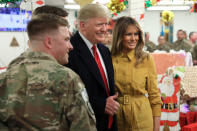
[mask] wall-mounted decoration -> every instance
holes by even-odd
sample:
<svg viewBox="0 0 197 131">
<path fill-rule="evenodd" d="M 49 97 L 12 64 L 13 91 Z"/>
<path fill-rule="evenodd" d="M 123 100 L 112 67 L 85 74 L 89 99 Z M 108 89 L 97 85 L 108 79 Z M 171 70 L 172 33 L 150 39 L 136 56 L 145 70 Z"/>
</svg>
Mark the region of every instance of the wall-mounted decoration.
<svg viewBox="0 0 197 131">
<path fill-rule="evenodd" d="M 173 42 L 173 28 L 174 14 L 173 12 L 168 10 L 164 10 L 163 12 L 162 10 L 161 17 L 161 32 L 160 34 L 165 37 L 165 40 L 171 43 Z"/>
<path fill-rule="evenodd" d="M 117 16 L 117 14 L 118 14 L 124 10 L 128 7 L 128 0 L 110 0 L 110 1 L 107 5 L 108 9 L 112 12 L 112 15 Z"/>
<path fill-rule="evenodd" d="M 41 5 L 45 4 L 44 3 L 42 0 L 38 0 L 37 2 L 36 0 L 36 4 Z"/>
<path fill-rule="evenodd" d="M 15 37 L 14 36 L 10 44 L 10 47 L 18 47 L 19 45 L 19 44 Z"/>
</svg>

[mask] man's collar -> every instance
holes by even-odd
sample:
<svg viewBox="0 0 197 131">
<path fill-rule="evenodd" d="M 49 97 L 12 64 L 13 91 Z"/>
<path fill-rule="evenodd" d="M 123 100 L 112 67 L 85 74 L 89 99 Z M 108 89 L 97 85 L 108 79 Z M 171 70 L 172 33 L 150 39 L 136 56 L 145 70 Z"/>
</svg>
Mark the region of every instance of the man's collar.
<svg viewBox="0 0 197 131">
<path fill-rule="evenodd" d="M 92 50 L 93 44 L 87 39 L 85 37 L 82 33 L 79 32 L 79 34 L 84 41 L 87 46 L 89 49 L 90 50 Z"/>
</svg>

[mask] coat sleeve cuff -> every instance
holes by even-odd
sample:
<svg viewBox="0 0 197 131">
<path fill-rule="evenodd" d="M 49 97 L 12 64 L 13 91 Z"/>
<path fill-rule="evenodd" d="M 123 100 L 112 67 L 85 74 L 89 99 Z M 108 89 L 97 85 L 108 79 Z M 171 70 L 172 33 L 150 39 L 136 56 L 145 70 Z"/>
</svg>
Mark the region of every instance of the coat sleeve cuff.
<svg viewBox="0 0 197 131">
<path fill-rule="evenodd" d="M 152 110 L 153 116 L 161 116 L 161 105 L 158 105 L 153 107 L 152 106 Z"/>
</svg>

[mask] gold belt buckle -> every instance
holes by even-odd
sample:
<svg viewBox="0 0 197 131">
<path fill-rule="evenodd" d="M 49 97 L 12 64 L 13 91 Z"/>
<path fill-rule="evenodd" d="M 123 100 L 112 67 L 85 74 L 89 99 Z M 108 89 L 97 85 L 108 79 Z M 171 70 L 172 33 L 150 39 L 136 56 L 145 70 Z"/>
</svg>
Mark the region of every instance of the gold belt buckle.
<svg viewBox="0 0 197 131">
<path fill-rule="evenodd" d="M 124 104 L 126 105 L 130 104 L 129 95 L 124 95 Z"/>
<path fill-rule="evenodd" d="M 174 106 L 173 103 L 168 103 L 168 109 L 169 111 L 174 110 Z"/>
</svg>

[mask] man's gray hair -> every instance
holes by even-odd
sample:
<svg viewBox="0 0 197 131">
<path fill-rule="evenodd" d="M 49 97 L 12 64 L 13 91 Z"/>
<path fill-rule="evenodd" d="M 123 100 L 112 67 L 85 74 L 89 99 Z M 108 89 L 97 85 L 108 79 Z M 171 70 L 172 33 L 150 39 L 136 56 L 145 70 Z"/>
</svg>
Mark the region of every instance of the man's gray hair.
<svg viewBox="0 0 197 131">
<path fill-rule="evenodd" d="M 110 13 L 107 7 L 103 5 L 99 4 L 88 4 L 84 6 L 83 6 L 80 10 L 78 14 L 77 20 L 78 18 L 78 24 L 80 21 L 84 21 L 84 22 L 89 19 L 94 18 L 102 17 L 107 18 L 109 19 L 110 15 Z"/>
</svg>

